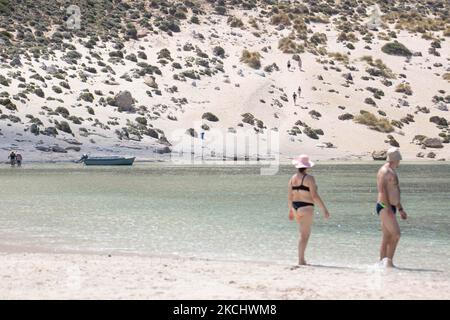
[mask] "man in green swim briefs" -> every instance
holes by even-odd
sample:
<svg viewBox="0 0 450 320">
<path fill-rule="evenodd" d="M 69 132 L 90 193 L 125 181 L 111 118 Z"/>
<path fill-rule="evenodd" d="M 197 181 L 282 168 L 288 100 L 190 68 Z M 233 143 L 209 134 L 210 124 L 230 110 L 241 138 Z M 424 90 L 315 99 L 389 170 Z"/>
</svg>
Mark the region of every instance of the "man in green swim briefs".
<svg viewBox="0 0 450 320">
<path fill-rule="evenodd" d="M 387 158 L 388 162 L 379 169 L 377 176 L 377 183 L 378 195 L 376 209 L 378 215 L 380 216 L 382 232 L 383 234 L 380 252 L 380 260 L 388 267 L 394 267 L 393 262 L 393 258 L 400 236 L 400 230 L 396 215 L 396 211 L 398 210 L 403 220 L 407 219 L 407 215 L 402 206 L 400 200 L 400 190 L 398 177 L 395 170 L 399 165 L 402 158 L 398 148 L 390 148 L 387 153 Z"/>
</svg>

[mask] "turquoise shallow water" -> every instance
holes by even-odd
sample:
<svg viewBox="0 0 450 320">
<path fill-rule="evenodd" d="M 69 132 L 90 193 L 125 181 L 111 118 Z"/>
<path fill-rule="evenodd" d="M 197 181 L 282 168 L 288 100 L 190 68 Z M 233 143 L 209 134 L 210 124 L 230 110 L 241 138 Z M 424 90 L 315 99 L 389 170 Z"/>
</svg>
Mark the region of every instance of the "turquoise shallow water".
<svg viewBox="0 0 450 320">
<path fill-rule="evenodd" d="M 138 164 L 128 168 L 104 168 L 86 167 L 69 164 L 37 165 L 21 168 L 0 168 L 0 245 L 12 245 L 22 247 L 37 247 L 47 250 L 132 253 L 156 255 L 179 255 L 219 259 L 254 260 L 296 263 L 297 225 L 287 219 L 287 203 L 286 194 L 287 182 L 293 171 L 291 167 L 281 167 L 279 173 L 273 176 L 261 176 L 258 166 L 200 166 L 184 167 L 165 164 Z M 321 215 L 317 215 L 307 255 L 309 262 L 358 266 L 372 264 L 377 261 L 380 239 L 379 219 L 374 213 L 376 194 L 375 176 L 379 164 L 318 164 L 311 173 L 316 177 L 320 192 L 332 215 L 332 219 L 326 223 Z M 450 271 L 450 164 L 404 164 L 398 169 L 404 205 L 410 217 L 407 222 L 401 221 L 402 235 L 395 263 L 410 268 Z"/>
</svg>

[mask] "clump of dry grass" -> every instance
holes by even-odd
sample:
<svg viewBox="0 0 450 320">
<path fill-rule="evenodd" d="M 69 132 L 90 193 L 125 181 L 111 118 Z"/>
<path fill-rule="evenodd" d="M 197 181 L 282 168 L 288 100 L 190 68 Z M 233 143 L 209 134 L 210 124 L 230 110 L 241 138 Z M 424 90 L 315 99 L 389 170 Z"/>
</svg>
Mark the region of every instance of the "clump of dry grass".
<svg viewBox="0 0 450 320">
<path fill-rule="evenodd" d="M 270 22 L 273 25 L 283 25 L 287 26 L 291 25 L 291 22 L 289 16 L 285 13 L 280 13 L 272 16 Z"/>
<path fill-rule="evenodd" d="M 296 18 L 293 22 L 293 29 L 296 31 L 298 39 L 307 40 L 308 29 L 306 24 L 303 18 Z"/>
<path fill-rule="evenodd" d="M 326 16 L 322 15 L 313 15 L 309 17 L 310 22 L 315 23 L 321 23 L 326 24 L 330 23 L 330 19 Z"/>
<path fill-rule="evenodd" d="M 328 56 L 334 60 L 340 62 L 345 63 L 343 64 L 348 64 L 349 62 L 349 56 L 346 54 L 341 53 L 337 52 L 331 52 L 327 54 L 329 55 Z"/>
<path fill-rule="evenodd" d="M 446 29 L 446 24 L 445 20 L 435 17 L 426 17 L 421 14 L 417 12 L 402 12 L 400 13 L 391 13 L 389 18 L 392 22 L 396 20 L 395 28 L 400 29 L 407 30 L 411 32 L 424 33 L 428 31 L 440 31 Z M 382 19 L 388 19 L 386 16 Z"/>
<path fill-rule="evenodd" d="M 395 75 L 391 69 L 385 65 L 381 59 L 379 59 L 373 60 L 373 56 L 363 56 L 360 60 L 364 61 L 376 69 L 381 76 L 388 79 L 396 79 Z"/>
<path fill-rule="evenodd" d="M 303 53 L 304 49 L 303 45 L 299 44 L 290 38 L 286 37 L 279 40 L 278 48 L 284 53 L 291 54 L 296 54 Z"/>
<path fill-rule="evenodd" d="M 446 27 L 448 28 L 443 31 L 443 35 L 446 37 L 450 37 L 450 27 Z"/>
<path fill-rule="evenodd" d="M 400 10 L 385 10 L 386 12 L 381 19 L 388 24 L 395 24 L 395 28 L 416 32 L 423 33 L 427 31 L 437 31 L 445 29 L 448 22 L 446 15 L 442 14 L 445 10 L 445 7 L 435 6 L 429 2 L 415 2 L 416 5 L 414 9 Z M 424 14 L 424 10 L 433 12 L 433 14 Z"/>
<path fill-rule="evenodd" d="M 413 93 L 412 89 L 411 88 L 410 84 L 406 83 L 402 83 L 398 85 L 395 90 L 397 92 L 403 93 L 407 95 L 412 95 Z"/>
<path fill-rule="evenodd" d="M 338 42 L 349 42 L 356 43 L 359 41 L 355 34 L 352 32 L 341 32 L 338 37 Z"/>
<path fill-rule="evenodd" d="M 422 34 L 422 38 L 426 40 L 431 40 L 435 39 L 433 34 L 431 32 L 427 32 Z"/>
<path fill-rule="evenodd" d="M 254 28 L 254 29 L 259 30 L 259 26 L 256 19 L 254 18 L 250 18 L 249 21 L 249 25 Z"/>
<path fill-rule="evenodd" d="M 369 112 L 365 111 L 362 110 L 360 115 L 355 116 L 354 120 L 356 123 L 363 124 L 369 127 L 370 129 L 378 131 L 385 133 L 389 133 L 394 131 L 394 128 L 388 120 L 384 118 L 379 118 L 377 117 L 373 114 Z"/>
<path fill-rule="evenodd" d="M 260 53 L 256 52 L 251 52 L 247 50 L 243 50 L 242 55 L 240 61 L 245 63 L 251 67 L 255 69 L 259 69 L 261 67 L 261 63 L 260 59 L 261 57 Z"/>
<path fill-rule="evenodd" d="M 449 81 L 450 83 L 450 73 L 446 73 L 443 75 L 443 79 Z"/>
<path fill-rule="evenodd" d="M 326 47 L 322 46 L 323 47 L 312 47 L 308 46 L 308 51 L 314 55 L 325 56 L 328 54 Z"/>
<path fill-rule="evenodd" d="M 231 27 L 236 28 L 243 28 L 244 26 L 244 24 L 241 19 L 240 19 L 236 17 L 230 16 L 227 20 L 227 22 Z"/>
<path fill-rule="evenodd" d="M 320 44 L 325 45 L 327 44 L 327 37 L 325 33 L 316 32 L 310 37 L 309 41 L 315 45 L 317 45 L 316 46 Z"/>
</svg>

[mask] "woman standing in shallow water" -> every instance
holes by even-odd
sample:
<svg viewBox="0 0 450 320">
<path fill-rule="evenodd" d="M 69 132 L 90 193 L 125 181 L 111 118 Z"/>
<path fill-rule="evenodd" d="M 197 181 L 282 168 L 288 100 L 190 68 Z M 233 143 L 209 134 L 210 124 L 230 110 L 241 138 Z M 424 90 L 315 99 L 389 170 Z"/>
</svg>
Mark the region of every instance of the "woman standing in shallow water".
<svg viewBox="0 0 450 320">
<path fill-rule="evenodd" d="M 307 155 L 301 155 L 292 161 L 292 163 L 298 170 L 298 172 L 290 178 L 288 185 L 288 195 L 289 219 L 292 220 L 295 218 L 299 225 L 300 233 L 300 237 L 298 245 L 299 265 L 306 265 L 306 263 L 304 255 L 311 231 L 314 215 L 314 205 L 315 203 L 322 209 L 325 219 L 329 219 L 330 215 L 326 207 L 318 193 L 314 177 L 306 173 L 308 168 L 312 168 L 314 164 Z"/>
</svg>

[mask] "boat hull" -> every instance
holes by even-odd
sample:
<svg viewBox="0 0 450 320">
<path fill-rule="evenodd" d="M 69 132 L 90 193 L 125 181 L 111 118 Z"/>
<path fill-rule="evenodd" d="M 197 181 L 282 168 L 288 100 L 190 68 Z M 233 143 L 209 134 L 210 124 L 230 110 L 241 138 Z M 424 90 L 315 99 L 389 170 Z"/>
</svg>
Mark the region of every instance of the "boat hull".
<svg viewBox="0 0 450 320">
<path fill-rule="evenodd" d="M 104 158 L 106 159 L 94 158 L 89 158 L 84 160 L 84 164 L 88 166 L 131 166 L 134 162 L 135 158 L 134 157 L 132 158 L 124 158 L 110 159 Z"/>
</svg>

